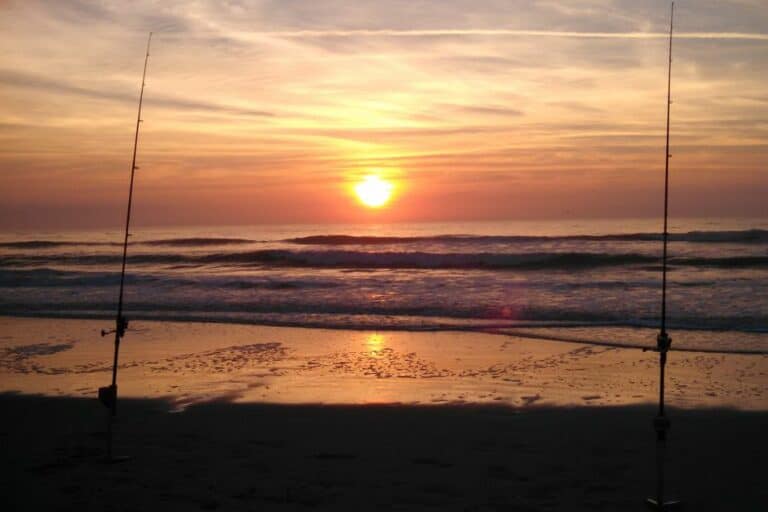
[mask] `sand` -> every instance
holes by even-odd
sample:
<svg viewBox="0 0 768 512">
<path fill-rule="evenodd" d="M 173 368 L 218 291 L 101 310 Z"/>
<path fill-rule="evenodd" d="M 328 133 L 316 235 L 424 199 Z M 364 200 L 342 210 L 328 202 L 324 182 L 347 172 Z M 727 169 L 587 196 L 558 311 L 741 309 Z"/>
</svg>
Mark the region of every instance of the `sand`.
<svg viewBox="0 0 768 512">
<path fill-rule="evenodd" d="M 332 331 L 235 325 L 135 322 L 121 351 L 120 404 L 115 439 L 116 451 L 134 456 L 123 464 L 102 464 L 106 410 L 95 400 L 96 387 L 108 384 L 112 339 L 100 339 L 98 329 L 109 326 L 100 321 L 0 318 L 0 405 L 4 411 L 0 439 L 4 462 L 2 510 L 582 510 L 643 510 L 643 498 L 655 492 L 655 452 L 652 426 L 657 374 L 656 355 L 637 350 L 515 338 L 489 334 Z M 766 355 L 670 353 L 668 401 L 672 423 L 666 461 L 668 492 L 686 500 L 690 510 L 763 510 L 768 502 L 763 473 L 768 461 L 766 388 L 768 368 Z"/>
<path fill-rule="evenodd" d="M 656 402 L 658 381 L 658 355 L 643 350 L 529 339 L 503 335 L 465 332 L 419 332 L 330 330 L 224 324 L 135 321 L 121 346 L 119 379 L 120 397 L 163 398 L 182 408 L 190 404 L 214 400 L 300 404 L 438 404 L 491 403 L 520 407 L 533 405 L 630 405 Z M 109 384 L 114 338 L 99 336 L 100 329 L 110 326 L 109 322 L 94 320 L 60 320 L 0 317 L 0 390 L 49 395 L 95 397 L 97 388 Z M 671 352 L 668 367 L 668 404 L 683 407 L 729 407 L 751 410 L 768 410 L 768 355 Z"/>
</svg>

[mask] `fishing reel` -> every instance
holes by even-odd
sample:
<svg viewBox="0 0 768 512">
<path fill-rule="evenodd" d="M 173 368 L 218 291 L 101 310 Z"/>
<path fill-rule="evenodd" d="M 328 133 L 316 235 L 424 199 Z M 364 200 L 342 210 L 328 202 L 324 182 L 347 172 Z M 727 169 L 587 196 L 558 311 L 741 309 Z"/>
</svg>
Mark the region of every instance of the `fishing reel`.
<svg viewBox="0 0 768 512">
<path fill-rule="evenodd" d="M 662 331 L 657 337 L 657 346 L 656 351 L 661 352 L 666 352 L 670 349 L 672 340 L 670 336 L 668 335 L 666 331 Z"/>
<path fill-rule="evenodd" d="M 661 353 L 665 353 L 669 351 L 671 347 L 672 338 L 668 334 L 666 331 L 661 331 L 657 337 L 657 346 L 654 348 L 643 348 L 643 352 L 652 351 Z"/>
<path fill-rule="evenodd" d="M 128 327 L 128 320 L 124 317 L 120 316 L 117 320 L 115 329 L 107 330 L 101 329 L 101 336 L 103 337 L 109 334 L 116 333 L 118 338 L 122 338 L 125 334 Z"/>
</svg>

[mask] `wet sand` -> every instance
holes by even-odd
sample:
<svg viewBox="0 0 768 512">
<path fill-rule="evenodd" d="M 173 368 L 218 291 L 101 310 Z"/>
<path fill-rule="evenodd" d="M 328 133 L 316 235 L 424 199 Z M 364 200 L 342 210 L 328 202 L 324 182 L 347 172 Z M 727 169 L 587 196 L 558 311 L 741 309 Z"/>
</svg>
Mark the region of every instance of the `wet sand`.
<svg viewBox="0 0 768 512">
<path fill-rule="evenodd" d="M 595 510 L 644 510 L 643 499 L 655 492 L 655 446 L 652 426 L 657 380 L 656 355 L 638 350 L 516 338 L 492 334 L 332 331 L 235 325 L 135 322 L 121 350 L 120 402 L 115 433 L 116 452 L 133 455 L 131 462 L 103 465 L 106 410 L 95 399 L 96 388 L 109 383 L 112 341 L 97 332 L 109 324 L 101 321 L 0 318 L 0 403 L 3 413 L 0 441 L 4 463 L 0 503 L 2 510 Z M 666 464 L 668 493 L 685 499 L 690 510 L 762 510 L 768 502 L 763 473 L 768 461 L 767 356 L 746 354 L 670 353 L 668 402 L 672 421 Z"/>
<path fill-rule="evenodd" d="M 520 338 L 506 335 L 463 332 L 384 332 L 331 330 L 220 324 L 135 321 L 121 345 L 119 380 L 120 397 L 161 398 L 181 407 L 210 400 L 244 402 L 350 404 L 403 403 L 408 405 L 486 403 L 523 407 L 533 405 L 630 405 L 656 402 L 658 381 L 658 355 L 643 350 Z M 113 342 L 111 335 L 103 338 L 98 334 L 109 322 L 93 320 L 61 320 L 0 317 L 0 390 L 49 395 L 95 397 L 97 388 L 109 384 Z M 668 404 L 683 407 L 731 407 L 741 409 L 768 410 L 768 355 L 726 354 L 672 351 L 668 359 Z"/>
</svg>

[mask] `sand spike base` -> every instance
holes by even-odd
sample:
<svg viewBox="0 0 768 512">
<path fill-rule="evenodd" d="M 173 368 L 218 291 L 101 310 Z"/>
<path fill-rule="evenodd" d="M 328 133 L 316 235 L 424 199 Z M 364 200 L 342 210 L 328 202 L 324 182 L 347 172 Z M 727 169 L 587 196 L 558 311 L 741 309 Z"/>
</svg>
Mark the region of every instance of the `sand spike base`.
<svg viewBox="0 0 768 512">
<path fill-rule="evenodd" d="M 668 510 L 678 510 L 682 508 L 683 503 L 678 500 L 664 501 L 664 494 L 666 450 L 667 431 L 670 429 L 670 421 L 663 413 L 654 419 L 654 426 L 657 434 L 656 447 L 657 481 L 656 498 L 647 498 L 646 505 L 653 510 L 667 511 Z"/>
<path fill-rule="evenodd" d="M 681 510 L 683 505 L 681 501 L 677 501 L 675 500 L 663 502 L 660 505 L 655 498 L 647 498 L 646 503 L 651 509 L 656 510 L 663 510 L 661 511 L 670 510 Z"/>
</svg>

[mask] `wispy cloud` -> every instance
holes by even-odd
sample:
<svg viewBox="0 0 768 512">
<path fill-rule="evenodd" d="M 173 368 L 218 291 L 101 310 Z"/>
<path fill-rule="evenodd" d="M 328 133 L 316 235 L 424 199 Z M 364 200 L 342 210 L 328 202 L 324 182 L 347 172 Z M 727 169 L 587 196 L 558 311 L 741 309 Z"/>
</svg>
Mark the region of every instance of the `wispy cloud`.
<svg viewBox="0 0 768 512">
<path fill-rule="evenodd" d="M 108 88 L 103 90 L 78 86 L 61 80 L 49 79 L 43 75 L 26 73 L 0 69 L 0 85 L 13 86 L 27 90 L 34 89 L 45 91 L 52 94 L 65 95 L 73 95 L 93 99 L 114 101 L 123 103 L 136 104 L 138 94 L 116 91 Z M 185 99 L 160 93 L 146 99 L 146 104 L 163 108 L 244 116 L 271 117 L 275 115 L 273 112 L 249 109 Z"/>
<path fill-rule="evenodd" d="M 260 32 L 237 31 L 229 33 L 234 37 L 244 38 L 262 36 L 292 38 L 310 38 L 325 37 L 329 38 L 348 37 L 431 37 L 464 36 L 513 37 L 543 37 L 566 38 L 607 39 L 661 39 L 668 38 L 670 34 L 663 32 L 589 32 L 505 29 L 447 29 L 413 30 L 389 29 L 325 30 L 264 31 Z M 768 41 L 768 33 L 709 32 L 677 32 L 674 37 L 679 39 L 740 40 Z"/>
</svg>

